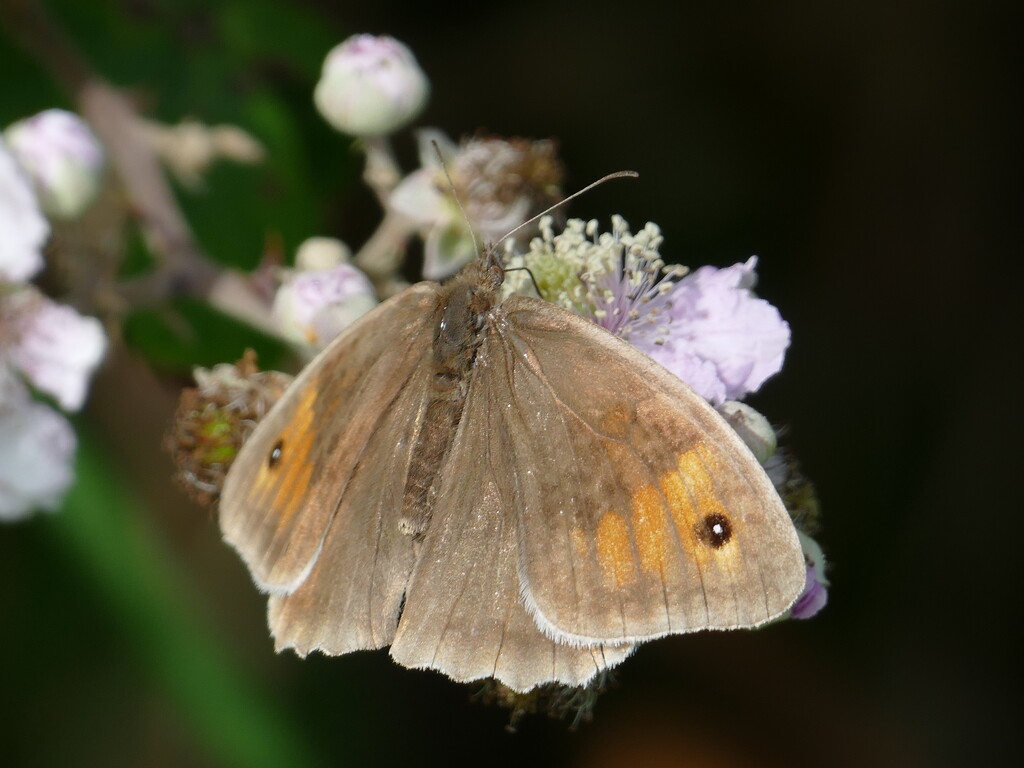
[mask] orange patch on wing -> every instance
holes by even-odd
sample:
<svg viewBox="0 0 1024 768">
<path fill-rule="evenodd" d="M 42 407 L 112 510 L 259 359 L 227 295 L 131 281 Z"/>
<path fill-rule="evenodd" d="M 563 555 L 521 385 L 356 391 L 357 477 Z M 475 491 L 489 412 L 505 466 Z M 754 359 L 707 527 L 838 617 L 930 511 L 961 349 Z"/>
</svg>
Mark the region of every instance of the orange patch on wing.
<svg viewBox="0 0 1024 768">
<path fill-rule="evenodd" d="M 661 490 L 667 501 L 672 518 L 684 546 L 692 543 L 694 537 L 692 529 L 692 521 L 696 519 L 694 502 L 679 471 L 671 471 L 662 476 L 660 483 Z"/>
<path fill-rule="evenodd" d="M 644 485 L 634 492 L 632 498 L 632 523 L 642 568 L 646 571 L 661 574 L 664 570 L 670 549 L 669 532 L 666 526 L 667 520 L 663 512 L 664 506 L 661 494 L 652 485 Z"/>
<path fill-rule="evenodd" d="M 680 455 L 678 462 L 679 471 L 690 491 L 696 495 L 702 503 L 706 499 L 716 500 L 713 487 L 711 473 L 718 467 L 712 455 L 703 444 Z"/>
<path fill-rule="evenodd" d="M 636 574 L 629 534 L 626 522 L 622 515 L 609 510 L 603 514 L 598 524 L 596 539 L 597 555 L 608 583 L 617 587 L 623 586 L 636 578 Z"/>
<path fill-rule="evenodd" d="M 302 508 L 312 476 L 313 466 L 309 460 L 315 438 L 314 417 L 314 407 L 317 397 L 317 388 L 310 384 L 304 393 L 287 428 L 280 434 L 281 448 L 281 458 L 274 466 L 270 466 L 269 457 L 265 459 L 256 483 L 272 493 L 272 506 L 278 516 L 278 526 L 285 524 Z"/>
<path fill-rule="evenodd" d="M 728 566 L 739 554 L 735 541 L 735 535 L 721 548 L 715 549 L 702 542 L 697 532 L 709 515 L 722 515 L 735 527 L 735 522 L 720 498 L 716 494 L 712 473 L 718 469 L 718 464 L 713 455 L 705 446 L 699 445 L 678 457 L 678 471 L 670 471 L 661 478 L 660 486 L 669 504 L 673 519 L 683 544 L 702 567 L 712 562 Z"/>
</svg>

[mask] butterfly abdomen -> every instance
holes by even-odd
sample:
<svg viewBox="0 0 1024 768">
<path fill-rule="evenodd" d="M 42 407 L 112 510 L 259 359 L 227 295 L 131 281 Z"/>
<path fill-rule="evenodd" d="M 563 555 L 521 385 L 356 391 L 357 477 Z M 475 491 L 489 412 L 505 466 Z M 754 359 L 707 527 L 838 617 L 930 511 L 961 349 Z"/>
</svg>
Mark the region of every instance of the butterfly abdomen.
<svg viewBox="0 0 1024 768">
<path fill-rule="evenodd" d="M 469 265 L 452 280 L 442 287 L 434 324 L 432 358 L 434 368 L 429 399 L 411 457 L 411 461 L 403 498 L 403 506 L 400 522 L 402 532 L 417 539 L 422 537 L 429 525 L 432 503 L 431 490 L 455 435 L 462 415 L 471 372 L 483 338 L 482 325 L 486 313 L 495 303 L 497 276 L 488 273 L 493 270 L 486 261 L 476 261 Z"/>
<path fill-rule="evenodd" d="M 437 470 L 449 448 L 461 417 L 465 398 L 457 396 L 461 388 L 456 386 L 451 389 L 451 397 L 438 397 L 428 403 L 424 416 L 423 425 L 417 437 L 412 456 L 403 497 L 403 507 L 399 525 L 401 532 L 418 540 L 425 533 L 430 521 L 432 501 L 430 492 L 437 474 Z"/>
</svg>

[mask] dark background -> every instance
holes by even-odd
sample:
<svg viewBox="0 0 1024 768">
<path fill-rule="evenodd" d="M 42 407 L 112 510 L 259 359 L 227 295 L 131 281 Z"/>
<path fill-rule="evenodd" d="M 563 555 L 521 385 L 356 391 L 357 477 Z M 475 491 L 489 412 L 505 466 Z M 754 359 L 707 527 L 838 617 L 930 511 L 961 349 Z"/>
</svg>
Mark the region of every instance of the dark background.
<svg viewBox="0 0 1024 768">
<path fill-rule="evenodd" d="M 60 515 L 0 529 L 0 671 L 8 713 L 0 717 L 0 750 L 24 765 L 183 766 L 249 764 L 223 732 L 258 742 L 278 728 L 302 749 L 279 764 L 381 765 L 936 766 L 1008 764 L 1020 759 L 1019 661 L 1021 382 L 1020 11 L 1016 3 L 860 2 L 615 3 L 563 1 L 451 7 L 407 2 L 303 4 L 320 34 L 307 57 L 319 63 L 329 46 L 356 31 L 392 34 L 412 47 L 434 86 L 421 125 L 436 125 L 455 137 L 482 128 L 499 134 L 559 138 L 572 190 L 613 169 L 635 168 L 641 180 L 607 185 L 573 204 L 570 215 L 659 223 L 668 260 L 724 266 L 759 254 L 760 294 L 778 306 L 794 331 L 786 366 L 751 402 L 789 430 L 787 441 L 819 488 L 832 583 L 829 606 L 817 618 L 756 632 L 671 638 L 650 644 L 620 668 L 617 685 L 598 702 L 594 722 L 571 734 L 563 723 L 530 717 L 514 736 L 505 732 L 506 712 L 469 702 L 468 690 L 432 674 L 398 669 L 381 652 L 338 659 L 275 657 L 264 627 L 263 602 L 209 516 L 176 493 L 158 443 L 182 381 L 119 352 L 104 370 L 82 422 L 85 445 L 124 486 L 178 585 L 174 599 L 226 652 L 208 679 L 235 669 L 223 689 L 205 682 L 186 639 L 176 646 L 144 619 L 136 621 L 117 590 L 137 588 L 125 539 L 85 548 Z M 202 5 L 135 1 L 99 3 L 90 27 L 72 3 L 54 4 L 55 14 L 112 82 L 153 91 L 162 67 L 176 71 L 221 43 Z M 329 166 L 338 178 L 311 216 L 318 231 L 358 243 L 376 223 L 375 201 L 358 183 L 358 158 L 316 122 L 306 70 L 260 60 L 258 45 L 242 80 L 207 83 L 192 103 L 188 89 L 153 95 L 166 119 L 207 115 L 210 99 L 256 79 L 308 114 L 308 147 L 335 145 Z M 132 24 L 175 30 L 182 57 L 153 60 L 137 45 L 139 62 L 103 60 L 101 29 L 108 23 L 125 35 Z M 209 702 L 223 711 L 246 701 L 271 725 L 247 734 L 259 717 L 213 720 Z M 14 73 L 28 70 L 22 53 L 2 40 Z M 17 105 L 28 113 L 54 104 L 21 95 Z M 413 141 L 402 133 L 399 151 L 412 162 Z M 161 609 L 138 597 L 141 617 Z"/>
</svg>

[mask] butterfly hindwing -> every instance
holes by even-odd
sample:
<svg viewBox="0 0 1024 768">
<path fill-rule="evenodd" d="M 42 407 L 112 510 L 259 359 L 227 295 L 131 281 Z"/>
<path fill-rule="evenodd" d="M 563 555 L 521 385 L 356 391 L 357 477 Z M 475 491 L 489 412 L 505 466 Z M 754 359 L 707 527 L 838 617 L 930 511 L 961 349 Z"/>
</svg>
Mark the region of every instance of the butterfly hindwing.
<svg viewBox="0 0 1024 768">
<path fill-rule="evenodd" d="M 525 297 L 512 297 L 496 309 L 477 362 L 494 412 L 501 414 L 499 429 L 514 437 L 501 481 L 516 498 L 519 573 L 523 595 L 538 624 L 550 637 L 572 643 L 624 643 L 699 629 L 751 627 L 782 614 L 799 594 L 804 582 L 803 558 L 790 518 L 763 470 L 733 431 L 703 399 L 649 357 L 590 322 L 553 305 Z"/>
<path fill-rule="evenodd" d="M 509 463 L 515 455 L 512 442 L 517 437 L 501 429 L 501 416 L 494 410 L 488 381 L 478 379 L 479 369 L 474 372 L 457 433 L 436 480 L 437 500 L 418 561 L 410 580 L 406 603 L 391 653 L 395 660 L 408 667 L 434 668 L 460 682 L 492 676 L 515 690 L 527 690 L 546 681 L 582 686 L 599 672 L 623 660 L 632 650 L 631 646 L 578 648 L 556 642 L 543 635 L 527 611 L 520 593 L 518 542 L 519 538 L 515 496 L 509 494 L 506 479 L 516 471 Z"/>
</svg>

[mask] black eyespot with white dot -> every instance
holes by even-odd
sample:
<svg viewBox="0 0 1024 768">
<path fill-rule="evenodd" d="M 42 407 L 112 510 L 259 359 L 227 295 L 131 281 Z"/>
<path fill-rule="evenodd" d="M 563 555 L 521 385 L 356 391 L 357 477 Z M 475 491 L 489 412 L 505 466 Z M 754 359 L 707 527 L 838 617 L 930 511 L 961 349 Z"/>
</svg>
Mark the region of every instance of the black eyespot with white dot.
<svg viewBox="0 0 1024 768">
<path fill-rule="evenodd" d="M 283 455 L 283 451 L 284 441 L 279 439 L 274 445 L 268 456 L 267 462 L 268 468 L 274 468 L 280 461 Z"/>
<path fill-rule="evenodd" d="M 715 549 L 719 549 L 730 541 L 732 537 L 732 527 L 728 518 L 724 514 L 709 514 L 697 526 L 696 534 L 699 540 Z"/>
</svg>

